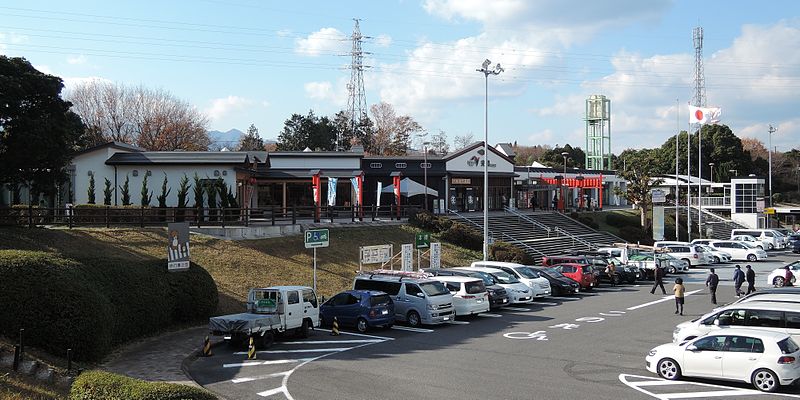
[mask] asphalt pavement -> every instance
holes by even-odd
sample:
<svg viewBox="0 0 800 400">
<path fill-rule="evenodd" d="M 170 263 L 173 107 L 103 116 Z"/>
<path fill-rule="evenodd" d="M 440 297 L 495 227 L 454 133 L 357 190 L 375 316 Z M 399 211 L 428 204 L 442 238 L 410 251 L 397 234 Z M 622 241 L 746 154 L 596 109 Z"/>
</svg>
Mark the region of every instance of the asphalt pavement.
<svg viewBox="0 0 800 400">
<path fill-rule="evenodd" d="M 765 399 L 777 397 L 800 397 L 800 387 L 790 387 L 777 394 L 762 394 L 746 384 L 704 380 L 665 382 L 644 368 L 644 357 L 651 348 L 671 341 L 671 334 L 676 324 L 699 316 L 713 309 L 704 284 L 707 269 L 694 269 L 682 275 L 688 286 L 684 316 L 675 315 L 671 291 L 672 275 L 666 281 L 667 296 L 649 293 L 650 283 L 642 281 L 639 285 L 603 286 L 591 292 L 569 297 L 546 298 L 529 305 L 509 308 L 483 315 L 457 320 L 454 324 L 413 329 L 397 326 L 393 329 L 374 330 L 363 336 L 346 330 L 339 337 L 318 329 L 307 339 L 286 338 L 265 351 L 258 352 L 257 360 L 247 360 L 243 349 L 216 347 L 214 357 L 194 359 L 188 366 L 189 373 L 198 383 L 228 399 L 519 399 L 635 399 L 712 398 Z M 765 287 L 764 279 L 770 271 L 797 257 L 784 253 L 770 253 L 777 256 L 766 262 L 752 263 L 757 273 L 757 287 Z M 715 267 L 723 280 L 717 296 L 721 303 L 735 300 L 731 279 L 734 263 Z"/>
</svg>

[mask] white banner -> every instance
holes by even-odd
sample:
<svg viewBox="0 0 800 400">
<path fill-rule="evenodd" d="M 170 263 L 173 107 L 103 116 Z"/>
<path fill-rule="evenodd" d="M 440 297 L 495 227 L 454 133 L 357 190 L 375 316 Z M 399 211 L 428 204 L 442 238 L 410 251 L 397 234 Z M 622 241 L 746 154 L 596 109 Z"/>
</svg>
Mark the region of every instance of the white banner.
<svg viewBox="0 0 800 400">
<path fill-rule="evenodd" d="M 376 209 L 380 207 L 380 203 L 382 188 L 382 182 L 379 181 L 377 185 L 376 205 Z"/>
<path fill-rule="evenodd" d="M 358 178 L 354 177 L 350 178 L 351 184 L 352 185 L 355 197 L 354 198 L 354 205 L 358 205 L 359 193 Z"/>
<path fill-rule="evenodd" d="M 653 239 L 656 241 L 660 241 L 664 240 L 664 206 L 653 206 Z"/>
<path fill-rule="evenodd" d="M 430 263 L 430 268 L 437 269 L 441 267 L 441 243 L 437 242 L 431 242 L 430 245 L 429 255 Z"/>
<path fill-rule="evenodd" d="M 328 205 L 330 206 L 334 206 L 336 201 L 337 184 L 338 180 L 337 178 L 328 178 Z"/>
<path fill-rule="evenodd" d="M 401 248 L 401 271 L 413 271 L 413 252 L 414 244 L 403 244 Z"/>
<path fill-rule="evenodd" d="M 386 245 L 364 246 L 360 246 L 360 262 L 363 264 L 367 264 L 386 263 L 390 261 L 392 256 L 393 248 L 392 244 Z"/>
</svg>

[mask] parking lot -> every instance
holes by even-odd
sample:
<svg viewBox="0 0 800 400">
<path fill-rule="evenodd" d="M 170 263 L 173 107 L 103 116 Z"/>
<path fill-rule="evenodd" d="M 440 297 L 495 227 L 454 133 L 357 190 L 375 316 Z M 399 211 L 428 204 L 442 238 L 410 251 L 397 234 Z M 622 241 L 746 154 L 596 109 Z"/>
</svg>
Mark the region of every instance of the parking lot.
<svg viewBox="0 0 800 400">
<path fill-rule="evenodd" d="M 197 382 L 227 398 L 236 399 L 406 399 L 410 398 L 473 399 L 495 398 L 499 399 L 560 398 L 623 399 L 731 398 L 760 399 L 779 397 L 800 397 L 800 388 L 792 387 L 775 394 L 759 393 L 746 384 L 691 379 L 677 382 L 664 381 L 644 368 L 644 356 L 654 346 L 671 341 L 671 333 L 677 323 L 697 317 L 711 310 L 708 293 L 703 284 L 708 270 L 700 268 L 683 275 L 687 285 L 685 316 L 675 315 L 671 293 L 651 295 L 648 281 L 614 287 L 607 285 L 575 296 L 543 298 L 530 305 L 511 307 L 468 318 L 460 318 L 453 323 L 419 329 L 397 325 L 390 329 L 371 330 L 366 336 L 345 329 L 340 336 L 332 336 L 328 330 L 317 329 L 306 339 L 287 338 L 258 353 L 256 360 L 247 360 L 246 350 L 217 345 L 212 357 L 196 359 L 187 368 Z M 752 264 L 757 273 L 757 287 L 764 287 L 768 272 L 797 257 L 784 252 L 772 252 L 769 261 Z M 730 281 L 734 264 L 716 266 L 722 281 L 717 295 L 722 303 L 734 300 L 734 290 Z M 674 277 L 668 277 L 666 286 L 669 292 Z"/>
</svg>

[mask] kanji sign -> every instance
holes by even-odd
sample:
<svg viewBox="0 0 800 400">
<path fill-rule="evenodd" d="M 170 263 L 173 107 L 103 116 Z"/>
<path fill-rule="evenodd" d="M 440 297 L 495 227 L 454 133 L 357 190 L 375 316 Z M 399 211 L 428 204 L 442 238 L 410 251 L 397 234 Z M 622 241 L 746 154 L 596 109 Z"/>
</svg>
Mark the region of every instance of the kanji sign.
<svg viewBox="0 0 800 400">
<path fill-rule="evenodd" d="M 430 251 L 429 256 L 430 264 L 430 268 L 437 269 L 441 267 L 441 243 L 435 242 L 430 244 Z"/>
<path fill-rule="evenodd" d="M 315 229 L 313 230 L 307 230 L 305 234 L 305 248 L 329 247 L 329 229 Z"/>
<path fill-rule="evenodd" d="M 427 232 L 419 232 L 421 233 L 416 233 L 415 238 L 415 248 L 418 249 L 429 248 L 430 246 L 430 240 L 431 234 Z"/>
<path fill-rule="evenodd" d="M 180 271 L 190 269 L 189 233 L 189 222 L 181 222 L 179 223 L 168 223 L 168 271 Z"/>
<path fill-rule="evenodd" d="M 393 250 L 392 245 L 377 245 L 373 246 L 360 246 L 360 260 L 362 264 L 388 263 L 391 259 Z"/>
</svg>

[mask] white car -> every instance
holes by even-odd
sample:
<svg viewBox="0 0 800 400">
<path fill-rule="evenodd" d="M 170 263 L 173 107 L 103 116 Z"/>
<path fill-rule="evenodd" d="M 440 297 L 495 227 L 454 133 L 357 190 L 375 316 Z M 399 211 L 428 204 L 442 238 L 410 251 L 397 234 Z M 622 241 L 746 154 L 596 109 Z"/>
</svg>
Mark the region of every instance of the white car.
<svg viewBox="0 0 800 400">
<path fill-rule="evenodd" d="M 769 249 L 766 243 L 749 235 L 732 235 L 731 240 L 738 241 L 747 242 L 761 249 Z"/>
<path fill-rule="evenodd" d="M 711 264 L 712 258 L 700 245 L 682 244 L 668 244 L 661 244 L 661 249 L 674 257 L 685 261 L 689 263 L 690 267 L 697 266 L 707 265 Z"/>
<path fill-rule="evenodd" d="M 717 240 L 711 242 L 710 246 L 715 249 L 723 251 L 731 255 L 731 260 L 744 260 L 752 262 L 766 259 L 768 257 L 766 252 L 764 250 L 753 245 L 748 242 L 744 242 L 731 240 Z"/>
<path fill-rule="evenodd" d="M 526 285 L 518 280 L 515 276 L 511 275 L 506 272 L 496 268 L 476 267 L 457 267 L 453 269 L 469 271 L 476 271 L 488 273 L 495 279 L 499 285 L 506 289 L 509 299 L 509 304 L 530 304 L 533 300 L 533 294 L 530 288 Z"/>
<path fill-rule="evenodd" d="M 449 291 L 453 297 L 453 305 L 456 316 L 461 316 L 474 315 L 483 312 L 488 312 L 490 308 L 490 303 L 488 297 L 488 293 L 482 279 L 470 277 L 458 276 L 435 276 L 431 278 L 442 282 Z"/>
<path fill-rule="evenodd" d="M 793 384 L 800 376 L 800 348 L 788 334 L 752 329 L 731 328 L 714 332 L 687 342 L 666 344 L 656 347 L 649 351 L 646 357 L 646 366 L 648 370 L 668 380 L 677 380 L 684 376 L 748 382 L 760 391 L 773 392 L 783 386 Z"/>
<path fill-rule="evenodd" d="M 709 245 L 703 244 L 699 244 L 712 258 L 712 263 L 717 264 L 722 263 L 726 263 L 731 261 L 731 254 L 724 251 L 720 250 L 714 248 Z"/>
<path fill-rule="evenodd" d="M 500 269 L 516 277 L 521 282 L 527 285 L 532 291 L 534 297 L 544 297 L 551 295 L 551 287 L 549 281 L 545 278 L 540 276 L 538 272 L 525 265 L 510 262 L 488 261 L 478 261 L 471 264 L 472 267 L 487 267 Z"/>
<path fill-rule="evenodd" d="M 771 285 L 773 286 L 780 287 L 784 286 L 785 274 L 785 267 L 789 267 L 789 268 L 796 277 L 800 272 L 800 261 L 795 261 L 783 267 L 776 269 L 771 272 L 767 278 L 767 285 Z M 792 282 L 793 284 L 796 282 Z"/>
</svg>

